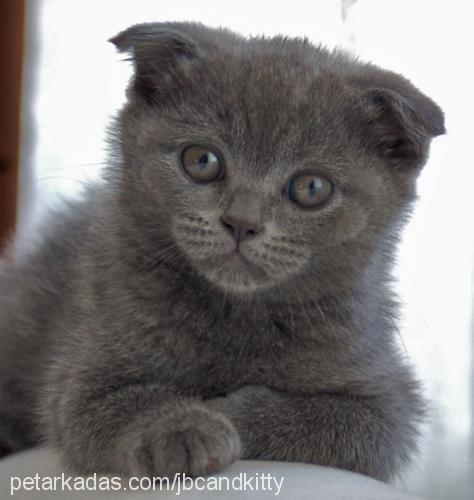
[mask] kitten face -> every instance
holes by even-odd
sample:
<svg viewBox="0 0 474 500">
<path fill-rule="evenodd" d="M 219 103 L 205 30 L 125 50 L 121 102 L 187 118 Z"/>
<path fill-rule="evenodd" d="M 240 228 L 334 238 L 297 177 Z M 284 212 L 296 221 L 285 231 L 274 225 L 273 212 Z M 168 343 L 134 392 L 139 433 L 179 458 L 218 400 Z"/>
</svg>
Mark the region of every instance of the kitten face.
<svg viewBox="0 0 474 500">
<path fill-rule="evenodd" d="M 182 156 L 172 159 L 170 167 L 175 169 L 182 199 L 171 219 L 171 232 L 175 241 L 196 269 L 214 284 L 229 291 L 246 292 L 284 282 L 289 278 L 301 275 L 317 264 L 318 251 L 324 251 L 328 244 L 324 235 L 316 233 L 328 231 L 325 227 L 342 203 L 341 194 L 326 177 L 322 177 L 316 166 L 309 170 L 306 165 L 299 166 L 297 161 L 284 159 L 267 169 L 257 169 L 249 159 L 231 152 L 229 147 L 222 145 L 222 149 L 218 151 L 215 145 L 212 150 L 217 153 L 224 173 L 213 181 L 202 183 L 193 182 L 180 167 Z M 300 182 L 300 194 L 317 199 L 319 193 L 315 183 L 324 179 L 331 187 L 326 199 L 314 207 L 306 207 L 299 204 L 292 194 L 292 186 Z M 309 157 L 309 163 L 314 166 L 313 159 Z M 203 151 L 210 150 L 208 146 Z"/>
<path fill-rule="evenodd" d="M 339 245 L 356 240 L 366 226 L 369 213 L 370 193 L 377 184 L 383 185 L 383 177 L 375 171 L 369 177 L 353 155 L 343 153 L 347 145 L 336 142 L 333 147 L 318 148 L 330 131 L 328 122 L 312 132 L 307 144 L 303 143 L 301 129 L 297 125 L 293 130 L 269 139 L 272 143 L 261 146 L 273 153 L 267 157 L 252 143 L 254 126 L 243 130 L 245 119 L 243 111 L 236 106 L 232 121 L 203 126 L 198 106 L 191 111 L 188 105 L 182 113 L 187 115 L 187 125 L 183 126 L 181 115 L 162 113 L 146 117 L 137 128 L 140 132 L 140 150 L 135 156 L 144 160 L 139 167 L 142 177 L 142 193 L 161 221 L 166 220 L 166 235 L 162 238 L 177 247 L 196 271 L 214 285 L 231 292 L 248 293 L 284 284 L 289 281 L 296 284 L 326 270 L 328 257 Z M 183 153 L 190 145 L 200 145 L 201 150 L 214 152 L 221 163 L 224 174 L 208 182 L 196 182 L 183 167 Z M 291 198 L 290 187 L 301 179 L 300 195 L 307 204 L 313 192 L 317 200 L 318 192 L 313 183 L 324 178 L 330 185 L 329 195 L 313 207 L 303 205 Z M 228 223 L 228 219 L 246 222 L 251 232 L 237 242 Z M 289 117 L 280 104 L 280 127 L 284 127 Z"/>
<path fill-rule="evenodd" d="M 147 66 L 141 79 L 140 54 L 135 48 L 136 74 L 129 91 L 129 102 L 120 118 L 122 155 L 129 169 L 121 180 L 134 195 L 130 201 L 144 226 L 155 239 L 155 244 L 166 258 L 178 262 L 181 258 L 211 284 L 230 292 L 247 293 L 278 287 L 324 289 L 337 279 L 342 283 L 345 276 L 362 274 L 375 248 L 380 248 L 414 197 L 414 179 L 425 158 L 431 132 L 419 122 L 420 138 L 413 136 L 413 124 L 405 131 L 403 117 L 397 115 L 405 104 L 391 91 L 366 91 L 379 81 L 396 77 L 373 67 L 355 74 L 356 63 L 296 40 L 277 39 L 229 42 L 227 31 L 220 46 L 205 50 L 193 59 L 191 46 L 183 58 L 182 53 L 171 72 L 151 77 L 150 54 L 144 59 Z M 432 118 L 439 109 L 430 100 Z M 398 87 L 409 84 L 399 76 Z M 415 91 L 406 86 L 406 96 Z M 151 46 L 148 32 L 146 50 Z M 363 75 L 370 83 L 361 83 Z"/>
</svg>

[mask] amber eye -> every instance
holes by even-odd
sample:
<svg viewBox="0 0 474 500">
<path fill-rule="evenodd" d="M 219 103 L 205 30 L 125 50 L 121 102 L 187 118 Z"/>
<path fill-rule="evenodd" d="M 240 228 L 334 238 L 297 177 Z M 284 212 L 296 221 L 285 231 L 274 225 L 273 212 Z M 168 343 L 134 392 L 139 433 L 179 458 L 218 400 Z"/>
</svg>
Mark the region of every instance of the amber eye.
<svg viewBox="0 0 474 500">
<path fill-rule="evenodd" d="M 187 174 L 195 181 L 204 183 L 214 181 L 222 178 L 224 174 L 224 170 L 222 162 L 219 157 L 218 153 L 213 151 L 205 146 L 193 145 L 185 148 L 181 155 L 181 160 L 182 166 Z"/>
<path fill-rule="evenodd" d="M 320 206 L 330 198 L 334 190 L 334 187 L 331 181 L 324 177 L 316 174 L 308 173 L 302 173 L 294 176 L 290 181 L 287 188 L 288 197 L 295 203 L 306 208 L 316 208 Z"/>
</svg>

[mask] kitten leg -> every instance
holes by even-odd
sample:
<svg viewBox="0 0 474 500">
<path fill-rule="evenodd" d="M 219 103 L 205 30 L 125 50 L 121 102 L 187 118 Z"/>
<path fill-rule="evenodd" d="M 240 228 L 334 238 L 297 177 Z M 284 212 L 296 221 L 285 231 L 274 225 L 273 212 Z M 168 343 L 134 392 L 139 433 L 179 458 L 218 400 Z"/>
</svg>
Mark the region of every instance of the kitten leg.
<svg viewBox="0 0 474 500">
<path fill-rule="evenodd" d="M 26 424 L 0 411 L 0 458 L 14 452 L 20 451 L 24 449 L 32 446 L 35 444 L 31 436 L 31 431 Z"/>
<path fill-rule="evenodd" d="M 240 440 L 235 428 L 225 416 L 207 408 L 198 400 L 165 395 L 160 387 L 146 385 L 130 385 L 102 394 L 92 394 L 88 389 L 67 391 L 49 409 L 45 408 L 43 419 L 48 431 L 46 441 L 58 448 L 63 460 L 73 471 L 86 474 L 95 472 L 118 473 L 127 476 L 170 476 L 176 473 L 184 473 L 194 476 L 216 472 L 234 461 L 240 456 Z"/>
<path fill-rule="evenodd" d="M 228 417 L 236 427 L 242 440 L 243 458 L 303 462 L 349 469 L 383 480 L 391 478 L 401 465 L 408 461 L 415 444 L 417 433 L 413 423 L 422 413 L 422 404 L 415 394 L 408 392 L 397 396 L 392 393 L 377 397 L 361 397 L 339 394 L 324 393 L 310 397 L 295 396 L 277 392 L 261 386 L 247 386 L 225 397 L 210 400 L 206 403 L 209 408 L 220 411 Z"/>
</svg>

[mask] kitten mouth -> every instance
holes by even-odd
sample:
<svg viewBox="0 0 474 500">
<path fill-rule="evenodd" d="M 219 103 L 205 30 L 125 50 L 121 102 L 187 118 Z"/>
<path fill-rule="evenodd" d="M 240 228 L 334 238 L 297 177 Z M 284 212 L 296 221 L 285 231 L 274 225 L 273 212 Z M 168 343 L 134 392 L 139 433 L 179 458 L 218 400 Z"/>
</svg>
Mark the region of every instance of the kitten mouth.
<svg viewBox="0 0 474 500">
<path fill-rule="evenodd" d="M 221 288 L 232 291 L 241 292 L 248 292 L 254 290 L 263 286 L 268 285 L 268 276 L 259 266 L 254 263 L 237 249 L 229 253 L 218 256 L 214 259 L 212 265 L 205 274 L 209 280 Z"/>
<path fill-rule="evenodd" d="M 253 273 L 258 272 L 263 273 L 259 266 L 252 262 L 249 258 L 242 254 L 242 252 L 237 248 L 225 257 L 226 263 L 238 269 L 242 269 L 242 271 L 248 271 Z"/>
<path fill-rule="evenodd" d="M 235 248 L 235 250 L 231 252 L 228 258 L 231 263 L 235 265 L 239 265 L 243 266 L 248 265 L 252 265 L 251 261 L 242 254 L 238 248 Z"/>
</svg>

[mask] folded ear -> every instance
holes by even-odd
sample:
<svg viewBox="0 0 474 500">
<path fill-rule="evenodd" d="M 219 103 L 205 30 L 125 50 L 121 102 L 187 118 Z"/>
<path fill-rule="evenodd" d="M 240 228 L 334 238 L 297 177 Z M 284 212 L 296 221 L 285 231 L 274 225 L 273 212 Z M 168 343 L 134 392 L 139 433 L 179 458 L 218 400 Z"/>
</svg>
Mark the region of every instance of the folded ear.
<svg viewBox="0 0 474 500">
<path fill-rule="evenodd" d="M 420 164 L 426 158 L 430 141 L 434 137 L 445 133 L 443 112 L 432 100 L 420 92 L 406 79 L 393 73 L 382 71 L 375 73 L 371 72 L 365 76 L 364 81 L 358 80 L 357 85 L 362 91 L 358 98 L 360 106 L 358 110 L 359 120 L 363 121 L 363 141 L 373 146 L 380 155 L 398 162 L 404 162 L 408 164 Z"/>
<path fill-rule="evenodd" d="M 199 49 L 196 43 L 189 36 L 166 23 L 145 23 L 132 26 L 108 40 L 114 44 L 119 51 L 130 54 L 130 59 L 134 62 L 135 75 L 130 89 L 148 100 L 153 100 L 160 92 L 172 85 L 177 92 L 180 87 L 180 80 L 185 77 L 186 68 L 190 69 L 188 63 L 199 59 Z"/>
<path fill-rule="evenodd" d="M 380 154 L 390 158 L 404 160 L 420 160 L 425 156 L 429 143 L 432 138 L 445 132 L 443 115 L 439 107 L 425 96 L 417 99 L 409 99 L 392 90 L 379 88 L 372 88 L 363 93 L 362 100 L 366 115 L 369 119 L 367 126 L 367 131 L 375 143 Z"/>
</svg>

